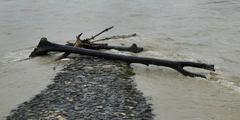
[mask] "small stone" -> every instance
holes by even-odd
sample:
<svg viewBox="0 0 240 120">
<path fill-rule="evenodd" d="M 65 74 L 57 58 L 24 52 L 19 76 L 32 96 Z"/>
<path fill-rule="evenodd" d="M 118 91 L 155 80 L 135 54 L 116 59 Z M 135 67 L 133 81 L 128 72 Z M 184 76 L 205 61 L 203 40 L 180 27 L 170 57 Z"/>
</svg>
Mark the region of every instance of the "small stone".
<svg viewBox="0 0 240 120">
<path fill-rule="evenodd" d="M 93 95 L 97 93 L 94 92 L 93 92 L 86 93 L 89 95 Z"/>
<path fill-rule="evenodd" d="M 126 113 L 120 113 L 120 115 L 126 116 Z"/>
<path fill-rule="evenodd" d="M 134 117 L 136 115 L 134 114 L 130 114 L 131 117 Z"/>
<path fill-rule="evenodd" d="M 130 110 L 134 108 L 135 107 L 129 106 L 128 107 Z"/>
<path fill-rule="evenodd" d="M 85 67 L 82 69 L 89 70 L 93 70 L 95 68 L 91 67 L 85 66 L 87 67 Z"/>
<path fill-rule="evenodd" d="M 81 75 L 76 76 L 79 78 L 85 78 L 85 76 Z"/>
<path fill-rule="evenodd" d="M 56 117 L 58 120 L 66 120 L 63 116 L 59 115 Z"/>
<path fill-rule="evenodd" d="M 96 82 L 89 82 L 89 83 L 94 85 L 98 83 Z"/>
<path fill-rule="evenodd" d="M 96 106 L 96 108 L 101 109 L 104 107 L 102 106 Z"/>
<path fill-rule="evenodd" d="M 70 61 L 70 58 L 64 58 L 62 59 L 60 60 L 62 61 Z"/>
<path fill-rule="evenodd" d="M 112 65 L 103 65 L 102 68 L 106 68 L 104 69 L 110 68 L 114 68 L 116 66 Z"/>
<path fill-rule="evenodd" d="M 72 82 L 67 81 L 63 82 L 67 85 L 68 85 Z"/>
<path fill-rule="evenodd" d="M 71 98 L 67 97 L 66 99 L 71 102 L 73 101 L 73 98 Z"/>
<path fill-rule="evenodd" d="M 76 105 L 74 106 L 74 110 L 80 110 L 82 108 Z"/>
</svg>

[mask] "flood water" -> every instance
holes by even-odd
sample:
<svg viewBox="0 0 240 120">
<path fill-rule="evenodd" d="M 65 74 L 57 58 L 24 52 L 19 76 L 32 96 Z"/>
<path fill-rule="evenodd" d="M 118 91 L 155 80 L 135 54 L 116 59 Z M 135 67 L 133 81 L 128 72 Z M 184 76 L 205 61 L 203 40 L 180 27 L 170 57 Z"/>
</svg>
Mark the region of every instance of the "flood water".
<svg viewBox="0 0 240 120">
<path fill-rule="evenodd" d="M 83 37 L 88 37 L 114 24 L 115 28 L 103 36 L 137 33 L 137 37 L 126 40 L 113 40 L 108 42 L 114 44 L 122 44 L 129 45 L 134 42 L 145 48 L 145 51 L 137 55 L 173 60 L 184 60 L 189 61 L 202 62 L 216 65 L 216 74 L 209 75 L 207 80 L 199 78 L 191 78 L 183 76 L 173 70 L 167 68 L 152 66 L 148 67 L 141 65 L 134 64 L 133 67 L 137 74 L 134 78 L 138 88 L 140 89 L 153 105 L 154 111 L 156 115 L 156 119 L 170 120 L 174 119 L 185 120 L 239 120 L 240 116 L 240 61 L 240 0 L 130 0 L 70 0 L 23 0 L 19 1 L 9 0 L 0 0 L 0 118 L 4 118 L 9 112 L 19 104 L 29 99 L 43 89 L 50 83 L 52 78 L 57 71 L 53 69 L 57 65 L 51 57 L 37 58 L 21 61 L 27 57 L 33 48 L 43 36 L 54 42 L 63 43 L 68 40 L 74 39 L 77 34 L 83 32 Z M 199 71 L 205 73 L 210 73 L 207 71 Z"/>
</svg>

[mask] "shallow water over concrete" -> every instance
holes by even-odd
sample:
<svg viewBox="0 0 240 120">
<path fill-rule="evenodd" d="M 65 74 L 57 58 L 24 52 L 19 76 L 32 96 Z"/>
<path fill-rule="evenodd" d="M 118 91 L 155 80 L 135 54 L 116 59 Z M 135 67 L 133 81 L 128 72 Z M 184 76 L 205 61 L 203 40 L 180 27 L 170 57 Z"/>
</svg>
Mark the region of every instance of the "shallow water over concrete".
<svg viewBox="0 0 240 120">
<path fill-rule="evenodd" d="M 156 68 L 149 69 L 144 67 L 135 67 L 137 75 L 135 77 L 138 87 L 145 95 L 149 97 L 153 105 L 156 120 L 178 120 L 176 119 L 185 120 L 238 120 L 239 118 L 240 96 L 238 92 L 233 91 L 233 90 L 208 81 L 203 79 L 189 78 L 179 75 L 178 73 L 171 70 L 168 70 Z"/>
<path fill-rule="evenodd" d="M 0 103 L 0 116 L 4 116 L 13 108 L 18 104 L 24 101 L 44 88 L 49 82 L 54 73 L 52 59 L 48 57 L 22 61 L 21 60 L 27 58 L 28 54 L 43 35 L 51 41 L 62 43 L 70 39 L 75 39 L 75 35 L 84 32 L 83 37 L 88 37 L 105 28 L 114 25 L 115 29 L 103 35 L 127 34 L 136 32 L 139 36 L 135 38 L 127 40 L 115 40 L 111 42 L 114 44 L 124 43 L 128 45 L 134 42 L 146 48 L 147 50 L 137 56 L 145 56 L 175 60 L 188 60 L 216 64 L 217 75 L 212 74 L 207 81 L 203 81 L 198 78 L 189 78 L 181 76 L 175 71 L 159 67 L 150 67 L 138 66 L 134 69 L 137 71 L 136 81 L 139 87 L 147 96 L 151 96 L 155 107 L 155 113 L 164 113 L 163 108 L 171 107 L 165 114 L 157 116 L 157 118 L 170 119 L 176 118 L 181 119 L 218 119 L 218 117 L 231 116 L 233 120 L 238 117 L 240 106 L 237 100 L 240 96 L 239 92 L 240 80 L 239 71 L 240 65 L 239 61 L 240 57 L 239 39 L 240 25 L 240 2 L 237 0 L 175 0 L 130 0 L 132 1 L 124 0 L 119 1 L 107 0 L 96 0 L 92 1 L 82 0 L 63 0 L 59 1 L 55 0 L 24 0 L 20 1 L 6 0 L 0 0 L 0 85 L 1 96 Z M 223 109 L 217 106 L 214 114 L 212 104 L 219 106 L 224 105 L 231 110 Z M 171 99 L 181 99 L 178 103 Z M 186 97 L 179 98 L 179 94 Z M 196 102 L 200 105 L 194 106 Z M 177 114 L 181 109 L 182 113 Z M 205 114 L 208 110 L 209 114 Z M 167 87 L 163 85 L 172 86 Z"/>
</svg>

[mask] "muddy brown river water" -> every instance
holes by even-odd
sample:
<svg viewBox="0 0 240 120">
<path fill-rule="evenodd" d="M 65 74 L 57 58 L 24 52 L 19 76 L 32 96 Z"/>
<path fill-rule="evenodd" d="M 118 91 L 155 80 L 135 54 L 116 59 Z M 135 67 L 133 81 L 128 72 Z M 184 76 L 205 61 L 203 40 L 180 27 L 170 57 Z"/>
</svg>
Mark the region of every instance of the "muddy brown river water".
<svg viewBox="0 0 240 120">
<path fill-rule="evenodd" d="M 22 61 L 21 60 L 27 58 L 30 52 L 42 36 L 46 37 L 51 41 L 62 43 L 70 39 L 74 39 L 78 33 L 83 32 L 83 37 L 88 37 L 107 27 L 114 25 L 116 27 L 110 32 L 103 34 L 106 36 L 120 34 L 138 33 L 138 37 L 127 40 L 114 40 L 109 42 L 113 44 L 119 44 L 123 43 L 129 45 L 134 42 L 147 49 L 136 56 L 145 56 L 173 60 L 184 60 L 210 63 L 216 65 L 216 72 L 208 75 L 208 79 L 194 78 L 185 77 L 170 69 L 166 68 L 153 66 L 147 67 L 142 65 L 134 64 L 133 66 L 136 73 L 135 80 L 138 87 L 146 96 L 152 98 L 148 101 L 153 103 L 154 112 L 156 115 L 156 119 L 171 120 L 175 119 L 182 120 L 239 120 L 240 116 L 240 61 L 239 63 L 240 55 L 240 0 L 149 0 L 94 0 L 90 1 L 86 0 L 23 0 L 19 1 L 11 0 L 0 0 L 0 118 L 4 119 L 11 109 L 15 108 L 19 104 L 29 99 L 43 89 L 48 85 L 57 71 L 52 68 L 61 68 L 62 63 L 54 63 L 52 57 L 38 58 Z M 204 73 L 210 73 L 207 71 L 200 71 Z"/>
</svg>

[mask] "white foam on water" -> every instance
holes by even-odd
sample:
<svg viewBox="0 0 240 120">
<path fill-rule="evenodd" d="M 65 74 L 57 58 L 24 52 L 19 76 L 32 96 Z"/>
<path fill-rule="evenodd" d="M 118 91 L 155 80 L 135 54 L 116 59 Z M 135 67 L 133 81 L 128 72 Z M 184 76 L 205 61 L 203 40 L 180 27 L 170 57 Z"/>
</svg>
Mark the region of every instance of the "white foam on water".
<svg viewBox="0 0 240 120">
<path fill-rule="evenodd" d="M 207 80 L 211 82 L 219 84 L 223 86 L 231 89 L 235 91 L 240 93 L 240 86 L 237 85 L 237 81 L 234 82 L 233 78 L 231 76 L 227 76 L 223 74 L 225 73 L 216 73 L 210 72 L 210 73 Z M 235 79 L 237 79 L 236 77 Z"/>
<path fill-rule="evenodd" d="M 203 71 L 202 73 L 201 69 L 194 70 L 196 69 L 194 68 L 187 68 L 191 71 L 195 71 L 194 72 L 207 75 L 208 78 L 207 79 L 199 78 L 195 78 L 198 80 L 204 80 L 218 84 L 219 84 L 223 86 L 231 89 L 235 91 L 240 93 L 240 87 L 237 83 L 235 79 L 240 79 L 238 78 L 237 78 L 225 75 L 226 74 L 225 71 L 220 70 L 221 67 L 219 66 L 215 66 L 216 71 L 215 72 Z M 194 54 L 195 57 L 196 55 L 196 58 L 189 57 L 185 55 L 181 54 L 175 54 L 171 56 L 166 55 L 158 52 L 157 51 L 149 50 L 150 51 L 146 51 L 142 54 L 145 54 L 145 56 L 155 57 L 156 58 L 167 59 L 174 58 L 174 60 L 187 61 L 197 62 L 211 64 L 208 60 L 204 60 L 204 58 L 196 59 L 198 58 L 197 55 Z"/>
<path fill-rule="evenodd" d="M 235 83 L 233 82 L 231 82 L 227 80 L 221 79 L 223 80 L 217 80 L 216 82 L 222 85 L 232 89 L 235 91 L 240 92 L 240 87 L 235 85 Z"/>
</svg>

